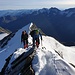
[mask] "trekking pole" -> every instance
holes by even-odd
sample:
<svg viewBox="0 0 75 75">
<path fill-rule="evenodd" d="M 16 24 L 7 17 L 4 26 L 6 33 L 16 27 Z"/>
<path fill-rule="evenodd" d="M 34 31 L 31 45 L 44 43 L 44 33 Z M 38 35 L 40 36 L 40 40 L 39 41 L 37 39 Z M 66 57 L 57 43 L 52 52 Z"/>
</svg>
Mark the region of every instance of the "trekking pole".
<svg viewBox="0 0 75 75">
<path fill-rule="evenodd" d="M 43 46 L 42 39 L 41 41 L 41 46 Z"/>
<path fill-rule="evenodd" d="M 41 46 L 43 50 L 43 44 L 41 39 Z"/>
</svg>

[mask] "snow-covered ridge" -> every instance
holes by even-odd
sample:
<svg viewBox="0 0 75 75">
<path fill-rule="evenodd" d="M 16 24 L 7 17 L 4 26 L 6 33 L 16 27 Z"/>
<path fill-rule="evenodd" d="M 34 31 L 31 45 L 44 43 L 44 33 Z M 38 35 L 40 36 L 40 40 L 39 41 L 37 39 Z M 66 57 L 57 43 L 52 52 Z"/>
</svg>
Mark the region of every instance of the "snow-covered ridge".
<svg viewBox="0 0 75 75">
<path fill-rule="evenodd" d="M 45 8 L 41 9 L 36 9 L 24 10 L 0 10 L 0 17 L 7 16 L 8 15 L 13 16 L 17 16 L 27 14 L 33 14 L 31 13 L 37 14 L 47 12 L 49 15 L 50 12 L 54 12 L 59 13 L 62 15 L 64 14 L 68 14 L 70 17 L 72 14 L 73 13 L 75 13 L 74 9 L 67 9 L 62 11 L 56 8 L 52 8 L 48 9 L 49 8 Z M 34 13 L 35 12 L 37 13 Z M 70 12 L 70 15 L 69 14 Z"/>
<path fill-rule="evenodd" d="M 27 14 L 31 14 L 35 12 L 36 12 L 36 14 L 47 12 L 48 13 L 52 11 L 59 12 L 57 11 L 61 11 L 60 10 L 56 8 L 52 8 L 48 9 L 46 8 L 42 8 L 44 9 L 36 9 L 24 10 L 0 10 L 0 17 L 7 16 L 8 15 L 13 16 L 17 16 Z"/>
<path fill-rule="evenodd" d="M 1 27 L 0 28 L 0 40 L 1 40 L 5 37 L 9 35 L 11 32 Z"/>
<path fill-rule="evenodd" d="M 61 44 L 56 40 L 52 37 L 48 36 L 43 36 L 43 40 L 41 41 L 40 39 L 40 45 L 38 49 L 36 50 L 36 54 L 34 60 L 33 59 L 33 64 L 32 64 L 35 71 L 35 75 L 75 75 L 75 68 L 74 68 L 68 63 L 71 63 L 75 65 L 75 59 L 72 58 L 75 56 L 75 48 L 73 47 L 68 47 Z M 17 58 L 24 52 L 28 52 L 27 51 L 26 49 L 23 49 L 23 44 L 21 44 L 21 34 L 23 30 L 26 30 L 28 34 L 30 30 L 30 27 L 34 24 L 32 23 L 31 23 L 27 25 L 21 29 L 17 31 L 13 38 L 12 38 L 4 48 L 0 49 L 0 58 L 1 56 L 0 61 L 0 72 L 3 67 L 5 63 L 5 59 L 8 58 L 13 52 L 13 54 L 9 63 L 8 67 L 11 68 L 11 63 Z M 32 45 L 32 39 L 30 35 L 29 36 L 28 40 Z M 55 52 L 56 51 L 62 55 L 63 59 Z M 29 46 L 30 49 L 32 46 Z"/>
<path fill-rule="evenodd" d="M 1 33 L 0 36 L 0 40 L 1 40 L 5 37 L 9 35 L 10 34 L 5 33 Z"/>
<path fill-rule="evenodd" d="M 1 56 L 0 61 L 0 72 L 3 67 L 6 61 L 5 59 L 7 59 L 16 49 L 20 48 L 21 44 L 21 34 L 23 30 L 26 30 L 27 32 L 28 33 L 30 25 L 29 23 L 28 25 L 24 27 L 17 32 L 16 33 L 14 36 L 8 43 L 4 48 L 0 49 L 0 58 Z"/>
<path fill-rule="evenodd" d="M 16 16 L 24 14 L 30 14 L 34 12 L 35 11 L 37 10 L 0 10 L 0 17 L 7 16 L 8 15 L 12 16 Z"/>
</svg>

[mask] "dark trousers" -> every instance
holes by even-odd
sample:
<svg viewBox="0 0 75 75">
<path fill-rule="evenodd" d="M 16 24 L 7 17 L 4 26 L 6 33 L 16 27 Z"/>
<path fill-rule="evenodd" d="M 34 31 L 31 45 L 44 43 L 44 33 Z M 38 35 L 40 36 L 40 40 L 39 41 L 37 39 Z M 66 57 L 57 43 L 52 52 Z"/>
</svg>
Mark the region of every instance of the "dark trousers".
<svg viewBox="0 0 75 75">
<path fill-rule="evenodd" d="M 28 47 L 28 38 L 27 40 L 23 40 L 24 48 Z"/>
<path fill-rule="evenodd" d="M 39 47 L 40 42 L 39 38 L 33 38 L 33 47 L 35 47 L 35 41 L 37 46 L 38 45 Z"/>
</svg>

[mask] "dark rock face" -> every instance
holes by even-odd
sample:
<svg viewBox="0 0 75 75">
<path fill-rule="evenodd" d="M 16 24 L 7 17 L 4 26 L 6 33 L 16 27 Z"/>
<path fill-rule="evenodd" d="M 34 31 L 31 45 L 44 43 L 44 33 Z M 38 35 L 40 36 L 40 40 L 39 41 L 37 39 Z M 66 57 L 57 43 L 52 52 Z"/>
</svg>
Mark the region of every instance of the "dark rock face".
<svg viewBox="0 0 75 75">
<path fill-rule="evenodd" d="M 10 33 L 9 35 L 5 37 L 1 40 L 0 41 L 0 48 L 3 48 L 6 44 L 7 46 L 8 41 L 14 36 L 14 33 Z"/>
<path fill-rule="evenodd" d="M 33 69 L 32 66 L 32 61 L 34 57 L 35 53 L 35 52 L 34 48 L 32 48 L 27 52 L 25 54 L 25 52 L 22 54 L 16 59 L 11 63 L 11 68 L 9 70 L 8 65 L 9 63 L 13 54 L 13 52 L 6 60 L 6 62 L 1 72 L 1 75 L 20 75 L 18 74 L 23 75 L 34 75 L 35 74 Z"/>
</svg>

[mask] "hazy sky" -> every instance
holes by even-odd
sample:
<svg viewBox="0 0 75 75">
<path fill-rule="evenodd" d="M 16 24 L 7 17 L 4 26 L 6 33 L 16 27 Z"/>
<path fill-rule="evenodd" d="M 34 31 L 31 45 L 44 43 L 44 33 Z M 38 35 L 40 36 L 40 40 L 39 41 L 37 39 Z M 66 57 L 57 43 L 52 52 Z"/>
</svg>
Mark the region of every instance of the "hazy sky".
<svg viewBox="0 0 75 75">
<path fill-rule="evenodd" d="M 36 9 L 45 8 L 56 7 L 60 9 L 65 9 L 75 7 L 75 0 L 0 0 L 0 10 L 14 9 Z"/>
</svg>

